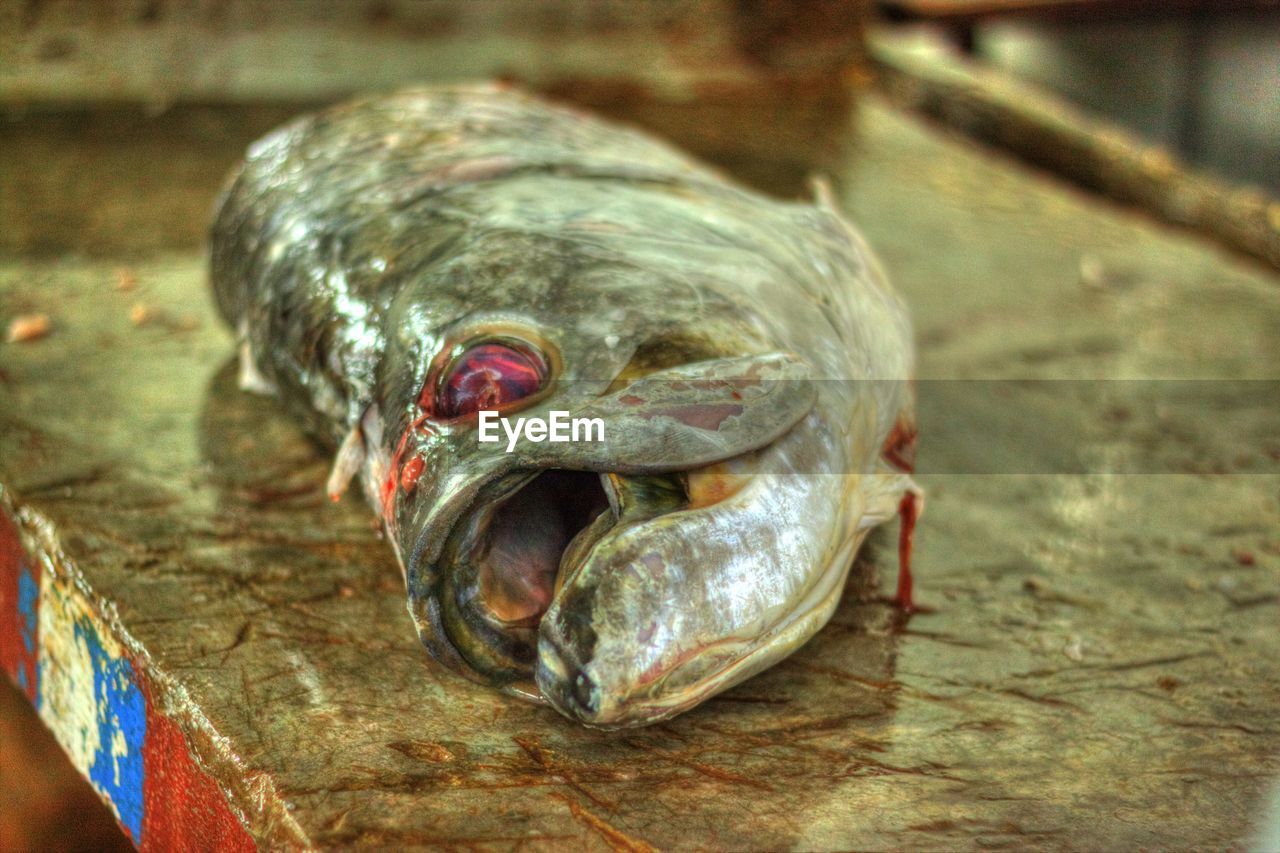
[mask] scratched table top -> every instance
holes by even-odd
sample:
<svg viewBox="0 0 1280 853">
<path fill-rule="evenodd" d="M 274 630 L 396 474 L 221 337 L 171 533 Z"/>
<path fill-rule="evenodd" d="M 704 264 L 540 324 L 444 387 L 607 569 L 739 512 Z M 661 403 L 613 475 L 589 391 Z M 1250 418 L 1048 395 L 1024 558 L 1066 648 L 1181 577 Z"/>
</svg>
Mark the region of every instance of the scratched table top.
<svg viewBox="0 0 1280 853">
<path fill-rule="evenodd" d="M 917 533 L 918 596 L 929 609 L 905 623 L 876 595 L 893 582 L 893 530 L 874 534 L 832 624 L 788 661 L 676 720 L 648 729 L 602 734 L 467 683 L 430 665 L 415 638 L 393 556 L 354 494 L 331 506 L 321 494 L 329 463 L 269 401 L 236 391 L 229 334 L 214 317 L 191 210 L 204 211 L 249 129 L 214 125 L 167 143 L 96 134 L 96 169 L 75 165 L 76 139 L 23 137 L 27 160 L 0 167 L 11 243 L 0 259 L 0 320 L 40 311 L 53 321 L 45 338 L 0 348 L 0 487 L 10 524 L 0 531 L 0 661 L 136 841 L 148 846 L 191 832 L 237 844 L 636 848 L 1028 848 L 1215 847 L 1249 843 L 1280 767 L 1280 448 L 1274 384 L 1254 383 L 1262 409 L 1222 419 L 1214 406 L 1124 407 L 1104 392 L 1057 394 L 1055 380 L 1274 380 L 1280 370 L 1280 275 L 947 135 L 872 99 L 861 105 L 854 148 L 837 170 L 843 200 L 912 306 L 920 342 L 921 468 L 929 505 Z M 39 243 L 38 213 L 91 243 L 77 254 Z M 1030 413 L 1027 430 L 1002 430 L 1003 414 Z M 1094 463 L 1068 467 L 1087 433 Z"/>
</svg>

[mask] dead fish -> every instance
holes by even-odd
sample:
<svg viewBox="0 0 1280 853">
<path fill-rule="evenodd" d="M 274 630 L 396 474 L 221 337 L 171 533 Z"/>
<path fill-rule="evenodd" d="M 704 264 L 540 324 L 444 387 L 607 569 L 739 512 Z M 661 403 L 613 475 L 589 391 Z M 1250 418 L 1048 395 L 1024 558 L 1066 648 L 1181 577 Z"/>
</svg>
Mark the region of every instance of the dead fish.
<svg viewBox="0 0 1280 853">
<path fill-rule="evenodd" d="M 644 725 L 673 716 L 783 659 L 821 628 L 836 606 L 856 550 L 872 527 L 903 514 L 899 603 L 912 606 L 906 559 L 921 494 L 909 475 L 914 441 L 913 350 L 907 313 L 859 236 L 819 185 L 817 204 L 781 202 L 750 192 L 653 137 L 503 86 L 418 88 L 355 100 L 293 121 L 252 145 L 220 200 L 211 237 L 211 278 L 220 309 L 240 338 L 243 387 L 272 394 L 337 451 L 329 487 L 335 498 L 356 475 L 397 553 L 419 637 L 436 660 L 461 673 L 599 728 Z M 600 440 L 551 442 L 526 429 L 511 441 L 479 442 L 481 411 L 544 420 L 557 411 L 604 426 Z"/>
</svg>

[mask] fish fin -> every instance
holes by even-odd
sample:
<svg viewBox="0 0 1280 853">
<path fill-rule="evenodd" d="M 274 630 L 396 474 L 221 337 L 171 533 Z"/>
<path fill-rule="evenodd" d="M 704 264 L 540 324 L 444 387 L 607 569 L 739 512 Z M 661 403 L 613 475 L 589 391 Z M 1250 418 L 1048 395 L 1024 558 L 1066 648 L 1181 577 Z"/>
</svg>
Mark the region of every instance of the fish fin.
<svg viewBox="0 0 1280 853">
<path fill-rule="evenodd" d="M 834 190 L 828 178 L 823 175 L 812 175 L 810 179 L 810 186 L 815 198 L 815 202 L 818 209 L 834 217 L 839 228 L 869 269 L 871 278 L 882 289 L 886 289 L 887 277 L 877 256 L 871 249 L 857 229 L 850 223 L 840 205 Z"/>
<path fill-rule="evenodd" d="M 909 475 L 882 461 L 876 465 L 876 473 L 865 475 L 862 489 L 865 499 L 861 516 L 858 520 L 857 529 L 861 531 L 876 527 L 894 518 L 898 513 L 899 503 L 903 495 L 909 493 L 923 498 L 923 491 Z"/>
<path fill-rule="evenodd" d="M 256 364 L 248 341 L 242 341 L 239 347 L 239 363 L 238 386 L 243 391 L 266 395 L 274 395 L 277 390 L 275 385 L 261 373 Z"/>
<path fill-rule="evenodd" d="M 362 472 L 365 495 L 369 503 L 381 512 L 382 506 L 380 490 L 390 468 L 390 455 L 383 442 L 383 430 L 380 410 L 378 404 L 373 403 L 366 408 L 359 422 L 364 444 L 363 468 Z"/>
<path fill-rule="evenodd" d="M 810 187 L 817 205 L 831 212 L 839 214 L 840 210 L 830 179 L 826 175 L 816 174 L 810 176 L 809 181 Z"/>
<path fill-rule="evenodd" d="M 326 486 L 326 491 L 333 502 L 337 502 L 348 487 L 352 479 L 364 464 L 366 453 L 365 443 L 360 424 L 359 423 L 347 433 L 336 454 Z"/>
</svg>

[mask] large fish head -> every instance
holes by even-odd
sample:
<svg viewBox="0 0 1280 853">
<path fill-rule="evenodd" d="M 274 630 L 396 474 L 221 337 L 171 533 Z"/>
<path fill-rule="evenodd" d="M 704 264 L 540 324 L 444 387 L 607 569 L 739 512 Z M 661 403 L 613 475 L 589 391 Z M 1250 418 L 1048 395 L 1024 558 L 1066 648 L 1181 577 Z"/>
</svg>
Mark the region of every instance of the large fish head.
<svg viewBox="0 0 1280 853">
<path fill-rule="evenodd" d="M 405 347 L 430 345 L 388 358 L 420 387 L 392 434 L 384 491 L 389 525 L 407 574 L 412 613 L 424 643 L 436 658 L 474 679 L 553 706 L 583 723 L 605 727 L 650 723 L 687 708 L 761 667 L 768 657 L 761 650 L 787 644 L 789 613 L 806 611 L 805 578 L 836 555 L 823 553 L 832 510 L 803 477 L 772 484 L 757 470 L 776 445 L 822 457 L 824 448 L 807 436 L 817 395 L 806 365 L 793 353 L 734 345 L 732 354 L 646 330 L 638 312 L 602 326 L 600 319 L 617 305 L 584 312 L 580 321 L 542 315 L 525 298 L 482 313 L 469 311 L 415 334 L 413 311 L 404 311 Z M 587 439 L 558 442 L 496 430 L 498 442 L 480 442 L 481 410 L 495 410 L 508 420 L 564 418 L 601 426 Z M 478 259 L 467 272 L 473 285 L 486 269 Z M 474 390 L 484 406 L 457 403 Z M 778 580 L 778 566 L 799 579 Z"/>
</svg>

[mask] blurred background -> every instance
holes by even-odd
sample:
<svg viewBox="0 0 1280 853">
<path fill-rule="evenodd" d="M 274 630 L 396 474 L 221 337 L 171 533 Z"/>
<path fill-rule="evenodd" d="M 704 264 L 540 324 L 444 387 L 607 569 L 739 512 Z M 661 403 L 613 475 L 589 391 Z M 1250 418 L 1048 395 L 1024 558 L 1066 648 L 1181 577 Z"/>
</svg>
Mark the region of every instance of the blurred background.
<svg viewBox="0 0 1280 853">
<path fill-rule="evenodd" d="M 163 0 L 0 0 L 0 131 L 7 155 L 0 162 L 0 249 L 44 253 L 75 249 L 100 254 L 200 243 L 207 214 L 207 190 L 246 143 L 301 108 L 404 83 L 487 77 L 505 78 L 654 129 L 763 189 L 786 194 L 802 193 L 808 175 L 843 154 L 853 90 L 886 68 L 884 46 L 911 44 L 955 56 L 953 61 L 1025 81 L 1231 182 L 1280 188 L 1280 7 L 1278 0 L 947 0 L 671 0 L 635 3 L 561 0 L 428 0 L 167 2 Z M 85 169 L 78 158 L 86 145 L 96 148 L 97 168 Z M 115 193 L 113 182 L 128 183 L 130 194 Z M 120 140 L 131 140 L 132 152 L 121 154 Z"/>
<path fill-rule="evenodd" d="M 766 191 L 787 195 L 804 193 L 805 179 L 856 146 L 857 101 L 864 90 L 882 87 L 889 96 L 924 102 L 942 77 L 933 73 L 995 75 L 1052 92 L 1103 128 L 1133 134 L 1136 153 L 1155 145 L 1223 182 L 1204 191 L 1229 200 L 1241 197 L 1236 184 L 1256 184 L 1264 195 L 1280 191 L 1280 3 L 1200 0 L 694 0 L 662 2 L 527 0 L 213 2 L 157 0 L 0 0 L 0 253 L 32 258 L 75 254 L 125 259 L 163 249 L 201 246 L 211 204 L 224 175 L 249 142 L 301 109 L 350 94 L 416 82 L 499 77 L 650 127 Z M 0 685 L 0 849 L 108 849 L 126 842 L 16 689 Z M 978 115 L 984 132 L 1033 162 L 1070 132 L 1072 118 L 1048 137 L 1022 134 L 1016 112 L 982 112 L 993 103 L 982 83 L 970 115 L 938 107 L 939 117 L 971 131 Z M 1159 209 L 1160 192 L 1110 180 L 1076 152 L 1053 160 L 1081 181 L 1137 204 L 1151 203 L 1156 215 L 1195 223 L 1219 209 L 1171 215 Z M 1243 249 L 1265 257 L 1279 223 L 1264 237 Z M 904 64 L 903 56 L 927 57 L 928 67 Z M 1247 234 L 1269 227 L 1253 217 Z"/>
<path fill-rule="evenodd" d="M 942 36 L 967 55 L 1015 77 L 1038 84 L 1180 155 L 1184 160 L 1236 180 L 1280 188 L 1280 5 L 1270 0 L 880 0 L 879 11 L 894 23 L 919 25 L 931 35 Z"/>
</svg>

